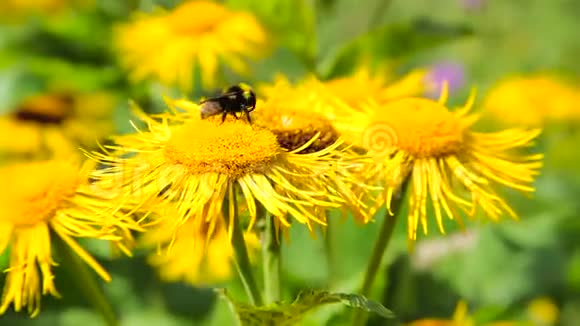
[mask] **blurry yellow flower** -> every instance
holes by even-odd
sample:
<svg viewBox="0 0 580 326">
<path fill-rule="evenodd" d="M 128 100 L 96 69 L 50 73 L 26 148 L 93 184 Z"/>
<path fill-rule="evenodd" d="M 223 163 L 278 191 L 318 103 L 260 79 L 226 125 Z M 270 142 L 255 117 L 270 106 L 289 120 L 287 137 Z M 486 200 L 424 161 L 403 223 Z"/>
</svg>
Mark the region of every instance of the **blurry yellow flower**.
<svg viewBox="0 0 580 326">
<path fill-rule="evenodd" d="M 380 103 L 402 97 L 421 95 L 425 87 L 423 79 L 426 73 L 422 70 L 413 71 L 397 80 L 389 80 L 382 74 L 378 73 L 372 74 L 366 69 L 359 69 L 356 73 L 350 76 L 337 78 L 322 82 L 312 79 L 305 86 L 318 92 L 327 93 L 329 96 L 337 98 L 353 108 L 359 109 L 361 104 L 371 101 L 380 102 Z"/>
<path fill-rule="evenodd" d="M 90 193 L 90 187 L 87 182 L 87 171 L 81 170 L 75 165 L 66 161 L 39 161 L 5 166 L 0 169 L 0 178 L 6 186 L 1 188 L 0 203 L 0 254 L 10 247 L 10 264 L 3 292 L 0 314 L 5 312 L 12 303 L 16 312 L 25 307 L 32 316 L 37 315 L 40 309 L 41 293 L 58 296 L 53 280 L 54 276 L 51 269 L 55 263 L 52 258 L 51 249 L 51 233 L 59 238 L 100 276 L 107 281 L 111 279 L 110 275 L 101 267 L 95 259 L 76 242 L 75 238 L 89 238 L 112 241 L 122 250 L 129 253 L 130 237 L 129 230 L 138 228 L 133 222 L 117 214 L 100 214 L 107 207 L 108 202 Z"/>
<path fill-rule="evenodd" d="M 547 123 L 555 121 L 580 121 L 580 109 L 578 105 L 580 98 L 580 87 L 571 85 L 550 76 L 536 76 L 534 77 L 514 77 L 504 80 L 494 87 L 487 95 L 483 105 L 489 112 L 490 116 L 496 120 L 504 123 L 515 124 L 521 126 L 542 126 Z"/>
<path fill-rule="evenodd" d="M 535 325 L 544 326 L 549 326 L 558 324 L 559 314 L 559 309 L 553 300 L 549 298 L 537 298 L 530 303 L 527 308 L 528 315 L 530 319 Z"/>
<path fill-rule="evenodd" d="M 386 86 L 386 78 L 380 74 L 374 75 L 366 69 L 360 69 L 352 75 L 333 79 L 326 81 L 320 81 L 314 78 L 308 79 L 303 87 L 312 89 L 313 91 L 317 88 L 324 88 L 325 91 L 338 98 L 347 104 L 357 108 L 361 102 L 365 102 L 369 100 L 376 100 L 380 95 Z"/>
<path fill-rule="evenodd" d="M 69 1 L 65 0 L 5 0 L 1 2 L 0 8 L 3 10 L 11 10 L 17 12 L 26 11 L 51 11 L 60 9 L 66 6 Z"/>
<path fill-rule="evenodd" d="M 59 157 L 64 157 L 73 153 L 75 149 L 72 143 L 62 135 L 59 129 L 48 126 L 44 128 L 37 123 L 23 122 L 10 116 L 11 117 L 0 117 L 0 157 L 16 157 L 20 158 L 33 157 L 41 153 L 48 152 Z"/>
<path fill-rule="evenodd" d="M 308 102 L 312 108 L 316 103 L 318 108 L 322 113 L 328 113 L 327 118 L 332 120 L 337 113 L 345 114 L 349 111 L 344 111 L 339 107 L 346 106 L 359 110 L 367 107 L 363 105 L 369 102 L 383 103 L 387 101 L 403 97 L 416 96 L 421 94 L 425 88 L 424 78 L 427 72 L 423 70 L 415 70 L 399 79 L 388 79 L 382 70 L 373 74 L 366 68 L 360 68 L 353 75 L 322 81 L 312 76 L 294 85 L 282 76 L 278 76 L 273 85 L 265 86 L 261 90 L 268 99 L 277 98 L 292 98 L 296 100 Z"/>
<path fill-rule="evenodd" d="M 390 80 L 378 73 L 372 75 L 367 68 L 358 70 L 354 75 L 321 81 L 314 77 L 308 78 L 296 84 L 292 84 L 284 76 L 278 76 L 273 84 L 260 88 L 261 93 L 266 97 L 266 102 L 272 102 L 285 107 L 302 108 L 309 113 L 316 113 L 332 123 L 332 125 L 347 142 L 354 145 L 359 145 L 360 140 L 359 136 L 370 122 L 369 118 L 376 113 L 368 110 L 375 107 L 368 104 L 383 104 L 389 101 L 404 97 L 420 95 L 424 90 L 424 81 L 425 71 L 421 70 L 412 71 L 407 75 L 398 80 Z"/>
<path fill-rule="evenodd" d="M 244 197 L 250 217 L 250 229 L 256 220 L 256 200 L 274 216 L 279 226 L 289 227 L 288 214 L 297 222 L 305 224 L 312 230 L 313 224 L 325 225 L 325 216 L 319 207 L 340 207 L 344 200 L 333 194 L 340 193 L 326 182 L 335 169 L 348 168 L 349 163 L 337 162 L 331 153 L 340 146 L 338 142 L 320 151 L 307 154 L 296 154 L 309 144 L 290 152 L 282 149 L 272 131 L 248 124 L 244 119 L 236 120 L 230 115 L 223 124 L 220 116 L 205 120 L 184 118 L 180 113 L 167 114 L 159 119 L 153 119 L 141 113 L 141 117 L 147 122 L 148 130 L 115 138 L 116 145 L 106 146 L 112 152 L 88 154 L 106 167 L 95 172 L 93 177 L 98 180 L 118 179 L 119 192 L 123 194 L 122 202 L 128 197 L 138 199 L 135 209 L 150 210 L 159 205 L 176 205 L 174 224 L 177 228 L 186 221 L 219 216 L 228 188 L 235 183 Z"/>
<path fill-rule="evenodd" d="M 188 1 L 169 12 L 162 11 L 151 14 L 139 13 L 132 22 L 121 25 L 117 28 L 115 43 L 118 50 L 121 63 L 131 72 L 130 78 L 137 81 L 153 78 L 166 85 L 177 85 L 183 90 L 190 90 L 193 85 L 194 76 L 198 68 L 204 87 L 213 87 L 216 83 L 217 72 L 221 63 L 238 73 L 244 74 L 248 72 L 247 59 L 258 58 L 264 51 L 267 43 L 264 29 L 250 13 L 231 11 L 220 4 L 207 1 Z"/>
<path fill-rule="evenodd" d="M 528 323 L 517 321 L 499 321 L 484 323 L 476 323 L 472 317 L 468 315 L 468 309 L 466 301 L 460 301 L 457 305 L 455 311 L 451 320 L 441 319 L 423 319 L 414 321 L 410 323 L 406 324 L 406 326 L 474 326 L 478 325 L 485 326 L 533 326 Z"/>
<path fill-rule="evenodd" d="M 88 147 L 95 147 L 98 141 L 113 133 L 112 113 L 115 103 L 115 98 L 111 95 L 104 93 L 68 93 L 60 92 L 33 96 L 26 99 L 11 113 L 0 118 L 0 152 L 6 155 L 35 156 L 46 154 L 50 154 L 54 156 L 75 155 L 79 146 Z"/>
<path fill-rule="evenodd" d="M 18 21 L 22 18 L 30 15 L 41 14 L 46 16 L 50 16 L 61 12 L 65 9 L 78 5 L 87 5 L 93 3 L 95 0 L 2 0 L 0 3 L 0 16 L 2 21 Z"/>
<path fill-rule="evenodd" d="M 174 207 L 170 207 L 160 214 L 160 224 L 153 225 L 144 235 L 143 244 L 147 247 L 160 247 L 161 251 L 150 255 L 149 262 L 158 269 L 161 279 L 169 282 L 184 281 L 192 285 L 198 285 L 226 281 L 234 274 L 232 266 L 234 254 L 228 235 L 227 228 L 221 216 L 215 217 L 216 222 L 213 226 L 204 219 L 190 219 L 181 226 L 177 232 L 173 232 L 174 221 L 170 218 L 176 214 L 170 210 Z M 245 236 L 245 241 L 250 250 L 250 256 L 259 245 L 259 241 L 256 235 L 248 232 Z"/>
<path fill-rule="evenodd" d="M 467 305 L 464 301 L 460 301 L 457 305 L 452 319 L 434 319 L 430 318 L 417 320 L 406 324 L 406 326 L 475 326 L 474 321 L 468 316 L 467 312 Z"/>
<path fill-rule="evenodd" d="M 405 97 L 418 96 L 426 91 L 429 87 L 428 83 L 425 79 L 427 75 L 427 70 L 421 69 L 417 69 L 410 72 L 399 79 L 388 84 L 382 91 L 379 98 L 380 101 L 387 101 Z"/>
<path fill-rule="evenodd" d="M 531 141 L 539 135 L 539 130 L 512 129 L 493 133 L 483 133 L 472 131 L 471 126 L 478 118 L 468 114 L 474 100 L 473 94 L 462 109 L 451 112 L 444 105 L 447 95 L 446 90 L 438 102 L 419 98 L 406 98 L 390 102 L 382 106 L 361 137 L 369 152 L 377 159 L 376 170 L 368 173 L 384 183 L 387 208 L 406 179 L 410 184 L 410 202 L 408 217 L 408 238 L 412 241 L 416 240 L 418 225 L 427 234 L 427 205 L 431 202 L 439 230 L 443 233 L 443 211 L 451 219 L 463 224 L 458 208 L 472 218 L 478 209 L 482 209 L 491 220 L 497 221 L 504 212 L 516 219 L 516 214 L 494 188 L 501 185 L 529 194 L 535 190 L 531 185 L 541 166 L 542 155 L 519 154 L 515 151 L 531 145 Z"/>
</svg>

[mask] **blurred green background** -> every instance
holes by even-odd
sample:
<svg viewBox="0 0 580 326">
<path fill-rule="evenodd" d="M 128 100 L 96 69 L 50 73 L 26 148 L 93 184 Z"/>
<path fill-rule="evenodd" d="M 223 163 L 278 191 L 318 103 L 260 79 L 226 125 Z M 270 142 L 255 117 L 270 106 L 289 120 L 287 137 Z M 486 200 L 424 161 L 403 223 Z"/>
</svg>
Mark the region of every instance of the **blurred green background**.
<svg viewBox="0 0 580 326">
<path fill-rule="evenodd" d="M 234 0 L 225 2 L 233 8 L 245 8 L 254 12 L 277 37 L 276 47 L 270 56 L 253 64 L 249 83 L 270 82 L 278 72 L 297 81 L 311 72 L 323 79 L 345 75 L 356 69 L 356 60 L 362 53 L 369 54 L 374 63 L 388 62 L 401 75 L 414 68 L 432 67 L 445 62 L 459 68 L 463 80 L 452 93 L 452 103 L 463 103 L 470 88 L 475 85 L 482 95 L 499 79 L 522 73 L 555 73 L 577 82 L 580 76 L 580 1 L 576 0 L 480 0 L 360 0 L 283 1 Z M 431 317 L 450 318 L 458 301 L 464 298 L 478 321 L 515 320 L 529 313 L 529 303 L 536 298 L 549 297 L 559 308 L 559 325 L 580 325 L 580 203 L 580 165 L 575 155 L 580 138 L 558 149 L 556 135 L 576 131 L 578 126 L 571 122 L 553 127 L 543 135 L 538 148 L 548 153 L 568 151 L 560 156 L 571 157 L 565 164 L 549 156 L 536 184 L 537 192 L 533 199 L 507 193 L 522 221 L 505 220 L 500 224 L 471 223 L 465 232 L 451 232 L 456 229 L 451 223 L 446 236 L 434 233 L 421 238 L 413 255 L 407 251 L 405 222 L 399 224 L 373 297 L 397 314 L 398 321 L 370 320 L 371 325 L 393 324 Z M 112 26 L 117 22 L 126 21 L 133 10 L 150 11 L 156 6 L 171 8 L 181 2 L 165 0 L 96 0 L 91 5 L 69 8 L 57 14 L 43 11 L 17 18 L 13 12 L 0 11 L 0 112 L 7 115 L 27 96 L 43 92 L 53 85 L 65 85 L 80 91 L 98 90 L 113 93 L 119 101 L 115 109 L 115 132 L 129 132 L 128 98 L 134 99 L 150 112 L 161 110 L 163 95 L 184 95 L 195 98 L 208 92 L 197 87 L 186 95 L 153 82 L 132 84 L 118 66 L 111 46 Z M 215 297 L 210 287 L 161 282 L 145 261 L 143 253 L 137 252 L 134 259 L 113 260 L 100 245 L 87 243 L 112 274 L 114 280 L 103 288 L 120 317 L 122 325 L 230 325 L 234 320 L 226 304 Z M 334 270 L 327 270 L 321 237 L 313 241 L 305 228 L 292 228 L 290 243 L 283 248 L 284 295 L 290 300 L 300 289 L 333 287 L 337 291 L 356 292 L 378 228 L 375 223 L 361 228 L 348 219 L 334 229 L 337 261 Z M 64 271 L 56 268 L 56 282 L 63 299 L 44 297 L 41 315 L 34 319 L 10 312 L 0 317 L 0 325 L 103 325 L 101 318 L 89 305 Z M 340 305 L 321 308 L 307 317 L 304 325 L 340 325 L 349 311 Z M 233 282 L 225 285 L 236 295 L 242 293 L 240 284 Z M 237 82 L 240 76 L 225 76 L 225 84 Z"/>
</svg>

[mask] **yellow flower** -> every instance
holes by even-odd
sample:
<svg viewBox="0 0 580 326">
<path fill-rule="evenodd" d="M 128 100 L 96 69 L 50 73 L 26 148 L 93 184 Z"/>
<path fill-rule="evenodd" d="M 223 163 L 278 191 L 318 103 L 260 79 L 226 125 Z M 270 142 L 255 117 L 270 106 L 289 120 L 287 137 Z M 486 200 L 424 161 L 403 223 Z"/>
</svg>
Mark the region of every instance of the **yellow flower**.
<svg viewBox="0 0 580 326">
<path fill-rule="evenodd" d="M 69 1 L 65 0 L 3 0 L 0 6 L 3 10 L 12 10 L 16 12 L 25 11 L 48 11 L 57 10 L 62 8 L 66 6 Z"/>
<path fill-rule="evenodd" d="M 580 97 L 580 88 L 567 84 L 561 80 L 548 76 L 533 76 L 531 77 L 513 77 L 500 82 L 487 95 L 483 105 L 494 119 L 501 122 L 523 126 L 542 126 L 550 122 L 580 121 L 580 111 L 578 104 Z"/>
<path fill-rule="evenodd" d="M 172 206 L 160 214 L 159 224 L 154 224 L 144 235 L 142 244 L 146 247 L 159 247 L 162 251 L 149 256 L 149 262 L 158 269 L 161 279 L 168 282 L 179 281 L 184 281 L 192 285 L 196 285 L 226 281 L 233 275 L 232 263 L 234 254 L 229 239 L 226 224 L 221 216 L 215 217 L 216 222 L 213 226 L 204 219 L 191 219 L 181 226 L 177 232 L 173 232 L 174 221 L 170 218 L 175 215 Z M 252 250 L 259 246 L 257 235 L 248 232 L 245 236 L 246 245 Z M 250 250 L 250 255 L 255 251 Z"/>
<path fill-rule="evenodd" d="M 326 81 L 320 81 L 314 78 L 307 80 L 304 87 L 313 89 L 322 88 L 327 92 L 340 99 L 347 104 L 356 107 L 362 102 L 370 100 L 376 100 L 380 95 L 386 86 L 386 81 L 382 74 L 373 75 L 365 68 L 357 70 L 353 75 L 333 79 Z"/>
<path fill-rule="evenodd" d="M 302 108 L 309 113 L 315 113 L 330 121 L 332 125 L 349 144 L 360 145 L 360 135 L 370 122 L 369 118 L 376 112 L 369 111 L 372 106 L 368 103 L 381 104 L 399 98 L 419 95 L 424 91 L 425 87 L 424 79 L 426 72 L 422 70 L 413 71 L 398 80 L 388 80 L 379 73 L 371 74 L 368 69 L 362 68 L 352 75 L 333 79 L 326 81 L 322 81 L 314 77 L 310 77 L 296 84 L 291 84 L 284 76 L 278 76 L 273 84 L 261 87 L 260 91 L 266 96 L 266 102 L 274 102 L 285 107 Z"/>
<path fill-rule="evenodd" d="M 0 157 L 5 158 L 12 158 L 16 157 L 20 158 L 29 157 L 45 152 L 49 152 L 55 156 L 62 157 L 69 155 L 74 152 L 73 144 L 63 136 L 59 129 L 48 126 L 43 128 L 39 124 L 26 122 L 22 122 L 10 116 L 11 117 L 0 117 Z"/>
<path fill-rule="evenodd" d="M 334 194 L 339 192 L 326 182 L 335 169 L 349 168 L 349 163 L 337 162 L 330 153 L 340 146 L 338 142 L 321 151 L 307 154 L 296 154 L 311 144 L 307 143 L 293 151 L 287 151 L 280 147 L 275 135 L 271 131 L 249 124 L 244 119 L 236 120 L 230 115 L 223 124 L 220 116 L 204 120 L 187 118 L 188 114 L 172 113 L 152 119 L 141 113 L 141 117 L 146 121 L 148 130 L 115 138 L 116 145 L 106 147 L 111 151 L 104 153 L 93 152 L 88 155 L 107 167 L 95 172 L 93 177 L 98 180 L 115 179 L 122 194 L 121 203 L 127 198 L 136 198 L 135 210 L 152 210 L 160 205 L 176 205 L 175 227 L 191 219 L 202 219 L 219 216 L 228 189 L 233 183 L 242 192 L 250 217 L 250 229 L 255 223 L 257 201 L 276 218 L 278 226 L 289 227 L 288 214 L 297 222 L 305 224 L 312 230 L 313 224 L 325 225 L 325 217 L 318 207 L 338 207 L 345 201 Z"/>
<path fill-rule="evenodd" d="M 49 18 L 56 17 L 68 9 L 75 8 L 83 8 L 94 4 L 94 0 L 2 0 L 0 3 L 0 21 L 4 23 L 21 23 L 23 19 L 36 15 Z"/>
<path fill-rule="evenodd" d="M 383 77 L 387 73 L 378 73 L 372 74 L 365 68 L 359 70 L 350 76 L 337 78 L 322 82 L 312 79 L 306 87 L 316 89 L 322 87 L 318 92 L 325 92 L 329 95 L 339 99 L 354 108 L 360 108 L 360 105 L 370 101 L 380 102 L 380 103 L 402 97 L 415 96 L 421 94 L 425 88 L 424 77 L 426 73 L 424 70 L 419 70 L 413 71 L 397 80 Z"/>
<path fill-rule="evenodd" d="M 543 297 L 541 298 L 537 298 L 530 302 L 527 308 L 527 312 L 531 321 L 535 324 L 544 326 L 555 325 L 558 323 L 559 317 L 560 312 L 558 307 L 553 300 L 549 298 Z"/>
<path fill-rule="evenodd" d="M 464 301 L 460 301 L 457 305 L 452 319 L 434 319 L 430 318 L 417 320 L 405 325 L 409 326 L 475 326 L 474 321 L 468 316 L 467 312 L 467 305 Z"/>
<path fill-rule="evenodd" d="M 314 112 L 308 112 L 306 108 L 301 108 L 291 105 L 292 102 L 276 101 L 271 100 L 264 102 L 257 102 L 260 110 L 255 112 L 255 123 L 273 132 L 276 136 L 280 146 L 290 151 L 298 149 L 315 138 L 315 141 L 301 151 L 301 153 L 309 153 L 316 152 L 334 144 L 338 140 L 339 135 L 328 119 Z M 285 101 L 291 101 L 294 99 L 290 98 Z"/>
<path fill-rule="evenodd" d="M 216 85 L 216 77 L 220 63 L 238 73 L 245 74 L 248 70 L 246 59 L 258 58 L 263 53 L 267 43 L 265 30 L 250 13 L 231 11 L 220 4 L 207 1 L 188 1 L 169 12 L 162 11 L 151 14 L 139 13 L 132 22 L 121 25 L 117 28 L 115 43 L 118 48 L 121 64 L 131 71 L 130 77 L 136 81 L 154 78 L 166 85 L 177 85 L 183 90 L 190 90 L 193 85 L 193 78 L 198 68 L 204 88 Z"/>
<path fill-rule="evenodd" d="M 430 86 L 428 81 L 425 80 L 428 73 L 427 69 L 417 69 L 410 72 L 399 79 L 388 84 L 382 91 L 379 98 L 380 101 L 387 101 L 405 97 L 417 96 L 421 95 L 428 90 Z"/>
<path fill-rule="evenodd" d="M 414 321 L 405 325 L 410 326 L 474 326 L 478 325 L 487 326 L 533 326 L 530 324 L 525 322 L 517 321 L 499 321 L 484 323 L 476 323 L 474 319 L 468 314 L 468 309 L 466 301 L 461 301 L 457 303 L 455 311 L 451 320 L 447 319 L 423 319 Z"/>
<path fill-rule="evenodd" d="M 504 212 L 516 219 L 516 214 L 494 188 L 500 185 L 527 193 L 534 192 L 532 183 L 541 165 L 542 154 L 517 154 L 517 150 L 531 145 L 531 141 L 539 135 L 540 130 L 511 129 L 493 133 L 472 132 L 471 126 L 478 118 L 468 114 L 474 100 L 474 93 L 461 110 L 450 111 L 444 106 L 447 96 L 445 89 L 439 101 L 417 98 L 406 98 L 390 102 L 382 106 L 362 136 L 370 154 L 377 158 L 376 170 L 368 173 L 384 182 L 386 203 L 388 208 L 404 181 L 408 179 L 410 187 L 410 197 L 408 219 L 408 238 L 412 241 L 416 240 L 419 226 L 427 234 L 427 205 L 431 202 L 439 230 L 444 233 L 443 214 L 462 224 L 459 209 L 472 218 L 479 208 L 492 220 L 497 222 Z"/>
<path fill-rule="evenodd" d="M 2 132 L 0 136 L 0 152 L 7 156 L 13 155 L 20 156 L 38 156 L 44 154 L 49 154 L 53 156 L 76 155 L 78 146 L 89 147 L 95 147 L 97 142 L 113 132 L 112 113 L 115 103 L 114 96 L 104 93 L 80 93 L 56 92 L 28 97 L 13 112 L 0 118 L 0 125 Z"/>
<path fill-rule="evenodd" d="M 312 109 L 312 104 L 300 100 L 300 96 L 286 98 L 279 96 L 257 104 L 259 108 L 254 114 L 255 124 L 266 128 L 275 134 L 278 142 L 282 148 L 291 151 L 303 148 L 298 154 L 313 153 L 325 150 L 343 139 L 334 127 L 330 120 Z M 373 217 L 369 215 L 368 203 L 374 200 L 372 196 L 372 190 L 377 190 L 360 183 L 360 174 L 373 161 L 368 157 L 364 157 L 345 144 L 345 145 L 329 152 L 328 154 L 344 164 L 348 162 L 352 169 L 339 169 L 328 178 L 327 183 L 333 185 L 332 189 L 339 189 L 338 196 L 346 200 L 345 208 L 350 208 L 357 220 L 366 223 Z M 304 147 L 307 143 L 310 146 Z"/>
<path fill-rule="evenodd" d="M 341 110 L 341 105 L 360 110 L 367 107 L 363 105 L 372 102 L 383 103 L 397 98 L 421 95 L 426 86 L 424 79 L 426 70 L 415 70 L 399 79 L 389 79 L 385 77 L 386 73 L 381 70 L 373 74 L 366 68 L 361 68 L 351 75 L 323 81 L 311 76 L 294 85 L 282 76 L 277 76 L 273 85 L 264 86 L 261 90 L 265 95 L 267 99 L 284 98 L 292 98 L 299 101 L 307 101 L 311 107 L 317 105 L 321 113 L 328 113 L 327 118 L 332 119 L 338 114 L 346 114 L 349 112 Z"/>
<path fill-rule="evenodd" d="M 5 182 L 0 199 L 0 253 L 10 248 L 10 263 L 3 292 L 0 314 L 5 312 L 12 303 L 17 312 L 26 306 L 30 315 L 37 315 L 40 309 L 41 293 L 58 296 L 53 279 L 52 267 L 55 263 L 52 258 L 51 249 L 51 233 L 59 238 L 65 243 L 104 280 L 108 281 L 112 278 L 95 259 L 76 242 L 75 238 L 89 238 L 113 241 L 119 248 L 128 253 L 131 239 L 129 229 L 139 229 L 133 222 L 117 214 L 100 214 L 109 204 L 97 196 L 90 194 L 90 186 L 87 182 L 87 171 L 81 170 L 75 165 L 66 161 L 39 161 L 9 165 L 0 168 L 0 178 Z"/>
</svg>

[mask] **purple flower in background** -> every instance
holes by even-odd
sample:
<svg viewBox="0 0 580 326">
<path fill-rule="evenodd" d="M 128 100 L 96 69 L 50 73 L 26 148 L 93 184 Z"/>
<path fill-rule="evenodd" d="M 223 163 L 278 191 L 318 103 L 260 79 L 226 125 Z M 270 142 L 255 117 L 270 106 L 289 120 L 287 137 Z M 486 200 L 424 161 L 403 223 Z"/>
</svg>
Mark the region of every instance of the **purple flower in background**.
<svg viewBox="0 0 580 326">
<path fill-rule="evenodd" d="M 459 1 L 461 6 L 466 10 L 471 11 L 476 11 L 481 10 L 485 2 L 485 0 L 457 0 Z"/>
<path fill-rule="evenodd" d="M 437 98 L 441 91 L 444 83 L 447 82 L 450 92 L 452 92 L 463 87 L 466 81 L 465 72 L 463 65 L 459 63 L 446 61 L 432 65 L 425 77 L 427 86 L 426 95 L 432 98 Z"/>
</svg>

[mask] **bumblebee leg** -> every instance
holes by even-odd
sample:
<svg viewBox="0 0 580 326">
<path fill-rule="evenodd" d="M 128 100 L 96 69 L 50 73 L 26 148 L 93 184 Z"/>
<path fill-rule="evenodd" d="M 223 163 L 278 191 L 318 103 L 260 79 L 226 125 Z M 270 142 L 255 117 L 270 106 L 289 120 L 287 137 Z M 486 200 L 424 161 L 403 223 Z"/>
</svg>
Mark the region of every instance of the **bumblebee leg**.
<svg viewBox="0 0 580 326">
<path fill-rule="evenodd" d="M 224 123 L 226 119 L 228 112 L 226 111 L 224 111 L 222 115 L 222 123 Z"/>
<path fill-rule="evenodd" d="M 250 115 L 251 110 L 244 109 L 244 112 L 246 116 L 248 121 L 251 124 L 252 123 Z"/>
<path fill-rule="evenodd" d="M 245 111 L 250 112 L 254 111 L 255 107 L 256 106 L 252 106 L 250 107 L 251 109 Z"/>
</svg>

